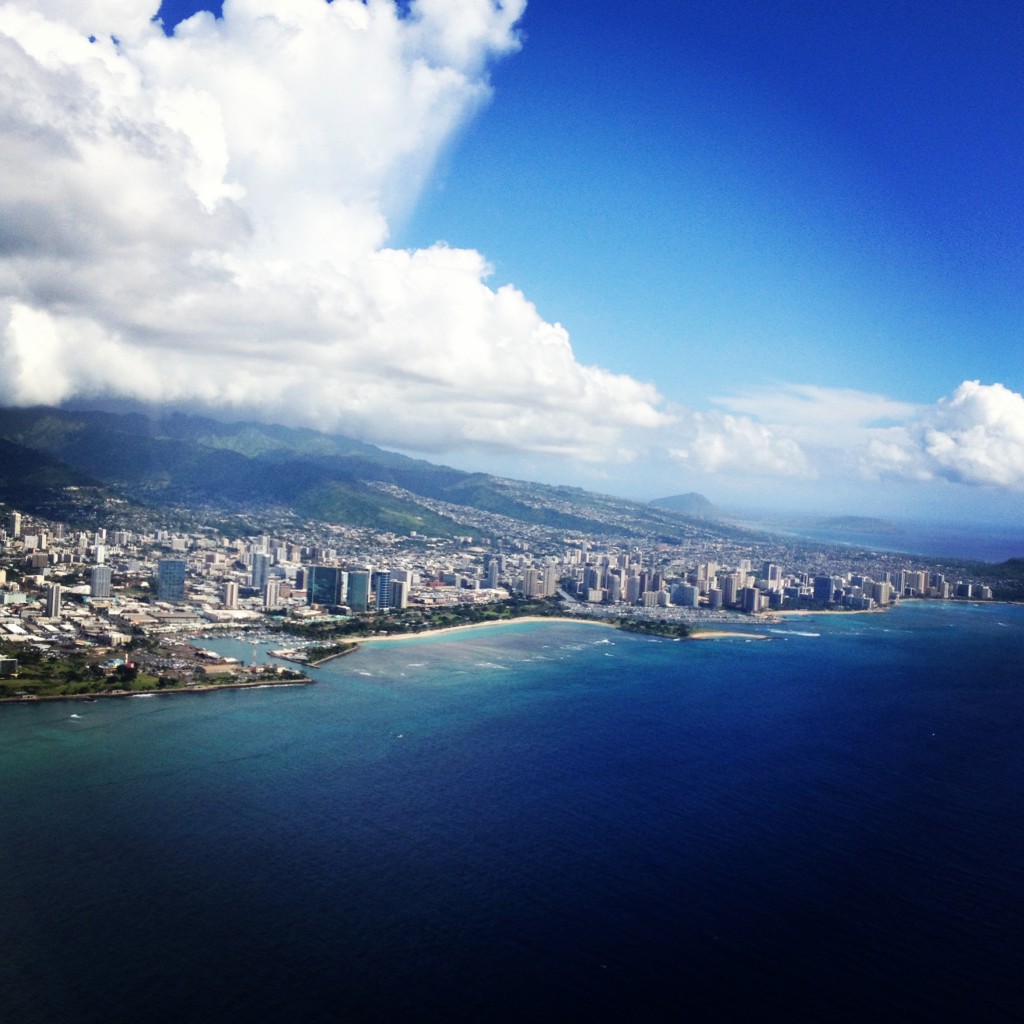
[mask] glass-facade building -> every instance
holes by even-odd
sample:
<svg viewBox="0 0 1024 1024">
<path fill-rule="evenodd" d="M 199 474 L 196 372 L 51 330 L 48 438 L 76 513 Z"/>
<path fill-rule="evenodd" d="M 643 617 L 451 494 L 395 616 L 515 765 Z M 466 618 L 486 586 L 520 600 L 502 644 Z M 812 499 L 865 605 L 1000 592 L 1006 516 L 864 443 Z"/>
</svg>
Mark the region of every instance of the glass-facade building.
<svg viewBox="0 0 1024 1024">
<path fill-rule="evenodd" d="M 348 573 L 348 589 L 346 602 L 350 609 L 355 612 L 368 610 L 370 593 L 370 570 L 353 570 Z"/>
<path fill-rule="evenodd" d="M 187 563 L 184 559 L 160 559 L 158 563 L 157 588 L 158 592 L 158 600 L 172 603 L 185 601 L 185 583 Z"/>
<path fill-rule="evenodd" d="M 310 566 L 307 572 L 306 586 L 307 602 L 312 605 L 338 605 L 342 603 L 342 593 L 345 573 L 337 566 Z"/>
<path fill-rule="evenodd" d="M 376 597 L 375 606 L 377 610 L 388 609 L 391 605 L 391 573 L 386 570 L 379 572 L 376 576 Z"/>
</svg>

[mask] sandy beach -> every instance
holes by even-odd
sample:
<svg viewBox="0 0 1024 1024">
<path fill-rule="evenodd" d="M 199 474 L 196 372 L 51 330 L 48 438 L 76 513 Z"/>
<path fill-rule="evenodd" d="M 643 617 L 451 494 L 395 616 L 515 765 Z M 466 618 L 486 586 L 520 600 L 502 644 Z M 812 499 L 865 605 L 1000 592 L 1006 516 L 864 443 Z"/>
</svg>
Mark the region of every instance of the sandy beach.
<svg viewBox="0 0 1024 1024">
<path fill-rule="evenodd" d="M 738 638 L 748 640 L 767 640 L 771 638 L 766 635 L 758 633 L 750 633 L 738 631 L 722 630 L 698 630 L 690 633 L 687 639 L 703 640 L 734 639 Z"/>
<path fill-rule="evenodd" d="M 464 632 L 476 629 L 522 623 L 560 622 L 593 626 L 609 629 L 620 629 L 616 624 L 601 620 L 567 616 L 524 616 L 524 617 L 455 626 L 432 630 L 375 637 L 358 637 L 354 640 L 360 647 L 364 644 L 375 644 Z M 764 634 L 725 630 L 704 629 L 691 632 L 687 638 L 701 640 L 730 639 L 766 640 L 770 638 Z"/>
<path fill-rule="evenodd" d="M 447 627 L 439 629 L 372 637 L 363 637 L 353 638 L 358 645 L 375 644 L 464 632 L 477 629 L 509 625 L 518 623 L 563 622 L 596 626 L 613 629 L 617 628 L 614 624 L 600 620 L 563 616 L 524 616 L 521 617 Z"/>
</svg>

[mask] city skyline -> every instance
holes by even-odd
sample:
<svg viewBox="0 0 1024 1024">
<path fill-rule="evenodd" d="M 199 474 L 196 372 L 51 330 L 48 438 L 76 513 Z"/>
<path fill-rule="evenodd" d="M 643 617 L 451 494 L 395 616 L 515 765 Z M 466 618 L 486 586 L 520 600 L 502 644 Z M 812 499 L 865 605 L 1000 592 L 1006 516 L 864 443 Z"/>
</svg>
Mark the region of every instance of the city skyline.
<svg viewBox="0 0 1024 1024">
<path fill-rule="evenodd" d="M 1014 172 L 1024 91 L 1017 57 L 1024 19 L 995 5 L 944 4 L 924 15 L 877 4 L 827 11 L 810 4 L 649 4 L 625 18 L 607 2 L 569 9 L 551 3 L 421 0 L 402 18 L 390 2 L 228 0 L 218 21 L 193 2 L 162 5 L 163 31 L 153 3 L 0 3 L 0 41 L 11 76 L 0 94 L 6 114 L 0 291 L 5 405 L 90 399 L 152 401 L 334 430 L 457 466 L 647 498 L 697 489 L 720 504 L 1001 518 L 1015 514 L 1024 480 L 1024 366 L 1020 352 L 1021 201 Z"/>
</svg>

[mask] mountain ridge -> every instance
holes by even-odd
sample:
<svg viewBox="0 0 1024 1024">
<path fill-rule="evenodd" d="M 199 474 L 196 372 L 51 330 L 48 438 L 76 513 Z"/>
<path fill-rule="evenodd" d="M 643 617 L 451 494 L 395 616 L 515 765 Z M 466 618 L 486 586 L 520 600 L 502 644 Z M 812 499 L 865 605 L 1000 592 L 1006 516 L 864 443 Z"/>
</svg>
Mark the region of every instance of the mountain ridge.
<svg viewBox="0 0 1024 1024">
<path fill-rule="evenodd" d="M 303 516 L 397 532 L 454 536 L 466 532 L 466 522 L 479 522 L 481 516 L 460 513 L 459 509 L 567 532 L 601 532 L 613 528 L 624 535 L 661 535 L 673 539 L 705 529 L 707 525 L 667 509 L 575 488 L 538 484 L 459 470 L 406 456 L 345 436 L 252 421 L 231 423 L 185 413 L 115 412 L 46 407 L 0 408 L 0 440 L 65 467 L 69 475 L 146 505 L 188 507 L 208 503 L 230 506 L 287 505 Z M 0 488 L 0 499 L 18 492 L 10 486 Z"/>
</svg>

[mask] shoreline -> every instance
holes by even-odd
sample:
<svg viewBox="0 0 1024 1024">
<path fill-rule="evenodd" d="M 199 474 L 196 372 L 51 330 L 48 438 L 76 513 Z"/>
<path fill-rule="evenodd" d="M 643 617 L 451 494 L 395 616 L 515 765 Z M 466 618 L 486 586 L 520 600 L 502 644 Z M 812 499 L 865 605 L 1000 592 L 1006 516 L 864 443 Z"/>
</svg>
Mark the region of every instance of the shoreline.
<svg viewBox="0 0 1024 1024">
<path fill-rule="evenodd" d="M 100 691 L 83 694 L 32 695 L 0 697 L 0 704 L 32 704 L 57 701 L 67 701 L 92 702 L 102 699 L 122 699 L 140 697 L 208 693 L 224 690 L 233 690 L 314 685 L 316 681 L 307 677 L 300 679 L 278 680 L 269 679 L 265 680 L 242 681 L 220 684 L 203 683 L 182 687 L 133 691 L 124 690 Z"/>
<path fill-rule="evenodd" d="M 351 646 L 313 661 L 300 661 L 297 659 L 287 657 L 284 659 L 313 668 L 317 668 L 338 658 L 353 654 L 358 648 L 358 641 L 353 640 L 349 642 Z M 273 655 L 276 657 L 282 657 L 278 655 Z"/>
<path fill-rule="evenodd" d="M 765 641 L 771 639 L 767 634 L 756 633 L 750 633 L 734 630 L 723 630 L 705 629 L 691 632 L 686 639 L 701 640 L 734 639 Z"/>
<path fill-rule="evenodd" d="M 437 636 L 478 629 L 504 626 L 520 623 L 532 623 L 559 622 L 590 625 L 613 629 L 619 629 L 615 624 L 601 620 L 567 616 L 537 616 L 533 615 L 451 626 L 435 629 L 379 636 L 355 637 L 353 641 L 358 647 L 364 644 L 374 644 Z M 349 652 L 340 652 L 336 657 Z"/>
<path fill-rule="evenodd" d="M 318 668 L 336 659 L 356 653 L 365 644 L 390 643 L 511 625 L 517 623 L 537 623 L 554 622 L 594 626 L 639 635 L 647 635 L 639 631 L 630 631 L 615 623 L 600 619 L 561 615 L 544 616 L 529 615 L 490 621 L 463 624 L 412 632 L 351 638 L 351 647 L 313 662 L 307 662 L 285 655 L 274 655 L 279 659 L 310 668 Z M 91 701 L 103 699 L 213 692 L 219 690 L 236 690 L 266 687 L 311 685 L 316 681 L 308 677 L 302 679 L 238 681 L 221 684 L 201 683 L 184 687 L 133 691 L 118 690 L 93 692 L 85 694 L 32 695 L 0 697 L 0 704 L 27 704 L 57 701 Z M 832 609 L 828 610 L 796 609 L 771 612 L 765 619 L 752 620 L 752 624 L 769 624 L 787 617 L 870 614 L 889 611 L 892 606 L 855 610 Z M 772 639 L 767 634 L 727 629 L 704 628 L 691 630 L 686 640 L 711 641 L 722 639 L 761 641 Z"/>
<path fill-rule="evenodd" d="M 788 617 L 821 616 L 819 615 L 840 616 L 886 613 L 899 605 L 897 603 L 868 609 L 782 609 L 765 613 L 770 616 L 779 618 Z"/>
<path fill-rule="evenodd" d="M 354 638 L 355 648 L 332 656 L 325 661 L 351 653 L 364 644 L 375 644 L 429 637 L 525 622 L 532 623 L 558 622 L 602 627 L 638 636 L 649 636 L 659 639 L 674 639 L 627 629 L 606 620 L 569 616 L 525 616 L 517 618 L 445 627 L 439 629 L 373 637 Z M 692 631 L 684 640 L 744 639 L 749 640 L 770 640 L 766 634 L 733 630 L 701 629 Z"/>
</svg>

